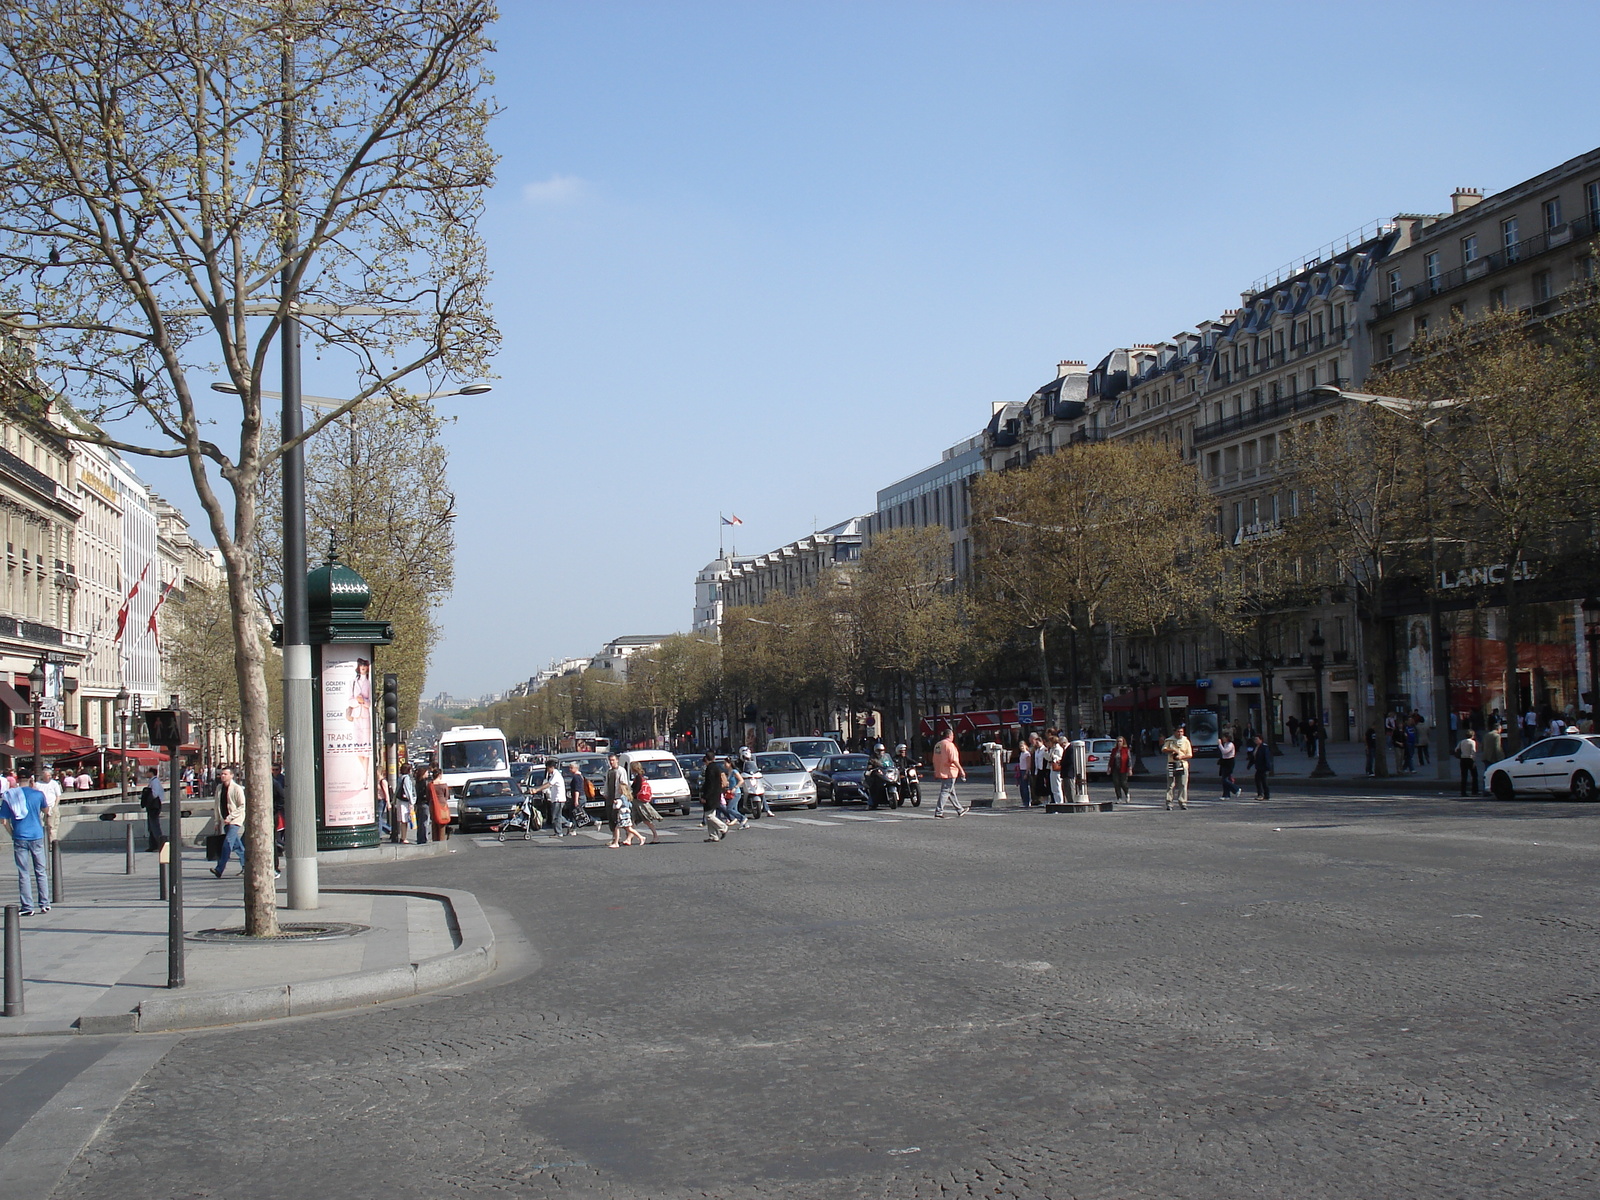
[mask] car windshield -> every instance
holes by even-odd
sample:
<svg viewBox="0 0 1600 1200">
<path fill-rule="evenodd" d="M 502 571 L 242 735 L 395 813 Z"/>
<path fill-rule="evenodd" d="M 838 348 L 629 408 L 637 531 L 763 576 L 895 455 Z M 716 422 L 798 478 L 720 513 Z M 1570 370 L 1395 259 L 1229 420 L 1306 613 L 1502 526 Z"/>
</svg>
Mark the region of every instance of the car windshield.
<svg viewBox="0 0 1600 1200">
<path fill-rule="evenodd" d="M 677 761 L 672 759 L 648 759 L 637 762 L 645 778 L 652 780 L 673 780 L 683 778 L 682 771 Z M 632 769 L 630 765 L 630 774 Z"/>
<path fill-rule="evenodd" d="M 832 771 L 865 771 L 869 764 L 869 757 L 865 755 L 846 755 L 832 758 L 830 764 Z"/>
<path fill-rule="evenodd" d="M 768 774 L 802 773 L 805 769 L 800 759 L 793 753 L 772 752 L 755 755 L 755 761 L 760 772 Z"/>
<path fill-rule="evenodd" d="M 506 780 L 473 781 L 467 785 L 466 794 L 468 798 L 479 798 L 517 795 L 511 782 Z"/>
<path fill-rule="evenodd" d="M 537 787 L 544 783 L 548 775 L 548 767 L 541 764 L 532 766 L 523 782 L 530 787 Z"/>
<path fill-rule="evenodd" d="M 838 753 L 838 748 L 831 740 L 825 739 L 811 740 L 790 741 L 789 750 L 796 755 L 803 758 L 817 758 Z"/>
<path fill-rule="evenodd" d="M 448 742 L 440 747 L 440 768 L 447 772 L 503 770 L 507 767 L 505 742 L 500 739 L 478 739 L 474 740 Z"/>
<path fill-rule="evenodd" d="M 563 770 L 568 770 L 573 763 L 577 764 L 581 773 L 587 777 L 596 778 L 603 778 L 608 767 L 608 759 L 604 756 L 594 755 L 565 761 L 561 764 Z"/>
<path fill-rule="evenodd" d="M 683 770 L 690 770 L 699 769 L 703 764 L 703 756 L 683 755 L 677 757 L 677 761 Z"/>
</svg>

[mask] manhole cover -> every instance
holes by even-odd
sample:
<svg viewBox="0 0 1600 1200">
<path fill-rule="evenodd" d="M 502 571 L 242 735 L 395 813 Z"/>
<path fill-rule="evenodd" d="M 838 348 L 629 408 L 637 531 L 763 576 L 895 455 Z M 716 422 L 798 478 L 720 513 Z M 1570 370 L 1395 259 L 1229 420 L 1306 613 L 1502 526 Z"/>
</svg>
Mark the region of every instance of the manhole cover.
<svg viewBox="0 0 1600 1200">
<path fill-rule="evenodd" d="M 360 924 L 344 922 L 315 922 L 311 923 L 281 923 L 277 934 L 267 937 L 248 936 L 243 928 L 220 928 L 201 930 L 187 935 L 188 940 L 237 944 L 272 944 L 289 941 L 320 941 L 354 936 L 368 931 L 370 927 Z"/>
</svg>

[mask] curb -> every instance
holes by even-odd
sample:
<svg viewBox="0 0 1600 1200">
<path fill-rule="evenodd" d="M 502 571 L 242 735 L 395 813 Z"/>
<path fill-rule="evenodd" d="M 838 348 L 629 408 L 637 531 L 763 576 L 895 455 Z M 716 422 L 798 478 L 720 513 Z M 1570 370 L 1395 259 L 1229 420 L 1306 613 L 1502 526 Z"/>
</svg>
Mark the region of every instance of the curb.
<svg viewBox="0 0 1600 1200">
<path fill-rule="evenodd" d="M 331 893 L 407 895 L 439 899 L 449 907 L 460 936 L 460 945 L 451 952 L 408 964 L 298 983 L 225 991 L 177 993 L 144 999 L 132 1012 L 83 1016 L 78 1023 L 79 1034 L 175 1032 L 355 1009 L 477 981 L 492 973 L 498 963 L 493 931 L 474 894 L 456 889 L 371 885 L 322 888 Z"/>
<path fill-rule="evenodd" d="M 385 841 L 376 846 L 345 850 L 319 850 L 316 856 L 320 865 L 326 867 L 400 861 L 406 861 L 449 853 L 454 850 L 449 840 L 424 843 L 396 843 Z M 351 889 L 324 888 L 323 891 L 342 891 Z"/>
</svg>

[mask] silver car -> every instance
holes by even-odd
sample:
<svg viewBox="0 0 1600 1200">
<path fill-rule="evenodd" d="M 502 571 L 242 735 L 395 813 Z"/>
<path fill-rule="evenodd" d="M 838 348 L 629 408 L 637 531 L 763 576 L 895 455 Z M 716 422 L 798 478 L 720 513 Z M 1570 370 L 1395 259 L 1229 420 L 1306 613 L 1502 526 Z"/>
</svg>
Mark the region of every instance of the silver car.
<svg viewBox="0 0 1600 1200">
<path fill-rule="evenodd" d="M 798 756 L 789 752 L 765 752 L 754 755 L 756 766 L 766 784 L 766 802 L 769 807 L 797 807 L 816 808 L 818 804 L 816 784 Z"/>
</svg>

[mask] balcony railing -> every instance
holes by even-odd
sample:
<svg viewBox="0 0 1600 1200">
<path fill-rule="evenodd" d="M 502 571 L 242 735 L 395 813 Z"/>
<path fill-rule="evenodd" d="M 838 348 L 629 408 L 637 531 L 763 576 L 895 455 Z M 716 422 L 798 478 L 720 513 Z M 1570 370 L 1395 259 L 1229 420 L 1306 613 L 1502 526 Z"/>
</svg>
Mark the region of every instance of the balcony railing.
<svg viewBox="0 0 1600 1200">
<path fill-rule="evenodd" d="M 1382 318 L 1510 267 L 1522 264 L 1549 251 L 1582 239 L 1593 237 L 1600 228 L 1600 214 L 1589 213 L 1508 247 L 1487 254 L 1399 292 L 1375 305 L 1375 317 Z"/>
<path fill-rule="evenodd" d="M 1327 405 L 1332 398 L 1316 392 L 1305 392 L 1292 397 L 1284 397 L 1264 403 L 1244 412 L 1222 418 L 1196 427 L 1193 436 L 1195 445 L 1220 437 Z M 1342 386 L 1343 380 L 1329 380 L 1334 387 Z"/>
</svg>

